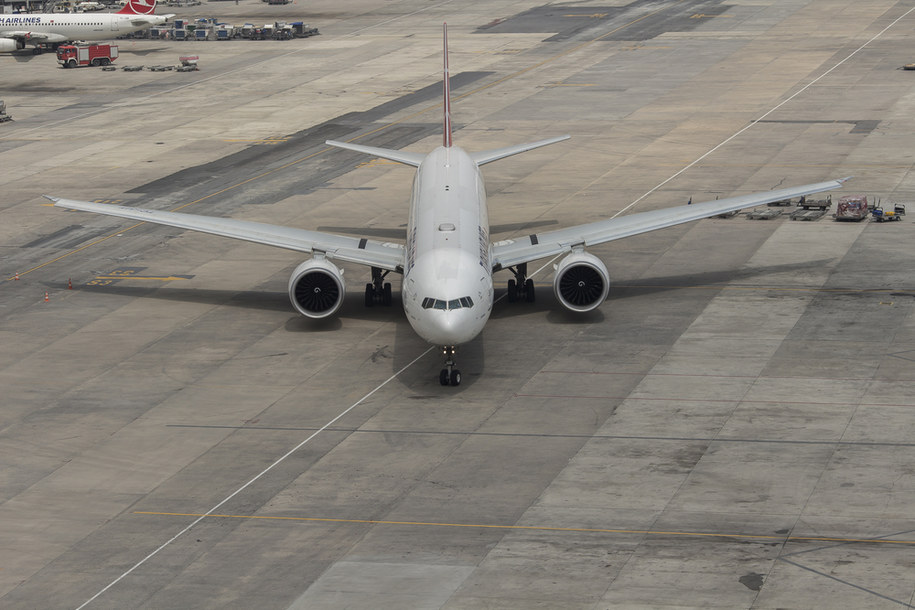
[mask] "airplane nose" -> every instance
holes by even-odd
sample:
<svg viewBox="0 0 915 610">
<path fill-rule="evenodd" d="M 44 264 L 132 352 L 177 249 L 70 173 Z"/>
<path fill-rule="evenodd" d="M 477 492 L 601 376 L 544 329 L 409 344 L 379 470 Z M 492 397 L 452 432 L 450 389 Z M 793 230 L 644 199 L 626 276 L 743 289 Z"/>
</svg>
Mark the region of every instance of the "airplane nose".
<svg viewBox="0 0 915 610">
<path fill-rule="evenodd" d="M 421 333 L 428 342 L 440 345 L 459 345 L 469 342 L 479 334 L 485 324 L 485 320 L 475 319 L 470 311 L 453 311 L 427 310 L 428 314 L 426 329 L 426 333 Z"/>
</svg>

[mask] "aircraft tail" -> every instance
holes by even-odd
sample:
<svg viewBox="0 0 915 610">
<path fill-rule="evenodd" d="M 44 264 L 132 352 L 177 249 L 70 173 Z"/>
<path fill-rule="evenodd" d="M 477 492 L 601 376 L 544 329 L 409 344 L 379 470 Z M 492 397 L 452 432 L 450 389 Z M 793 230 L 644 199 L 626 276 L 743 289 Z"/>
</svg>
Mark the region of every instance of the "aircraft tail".
<svg viewBox="0 0 915 610">
<path fill-rule="evenodd" d="M 443 146 L 447 148 L 452 147 L 452 131 L 451 108 L 450 83 L 450 78 L 448 56 L 447 23 L 443 23 L 443 60 L 444 64 L 443 71 Z"/>
<path fill-rule="evenodd" d="M 127 4 L 115 14 L 144 15 L 150 15 L 154 14 L 156 6 L 156 0 L 128 0 Z"/>
</svg>

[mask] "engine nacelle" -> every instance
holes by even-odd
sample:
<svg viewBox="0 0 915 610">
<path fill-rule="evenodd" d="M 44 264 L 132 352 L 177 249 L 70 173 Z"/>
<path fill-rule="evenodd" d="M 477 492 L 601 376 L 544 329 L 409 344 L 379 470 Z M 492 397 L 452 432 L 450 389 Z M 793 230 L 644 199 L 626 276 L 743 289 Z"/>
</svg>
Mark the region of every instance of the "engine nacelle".
<svg viewBox="0 0 915 610">
<path fill-rule="evenodd" d="M 609 274 L 605 265 L 600 259 L 592 254 L 582 251 L 574 251 L 561 261 L 556 267 L 554 283 L 554 293 L 564 307 L 575 312 L 588 312 L 600 306 L 607 296 L 609 291 Z"/>
<path fill-rule="evenodd" d="M 321 258 L 314 258 L 299 265 L 292 274 L 288 286 L 288 292 L 292 303 L 298 312 L 310 318 L 320 319 L 333 315 L 342 305 L 345 293 L 345 286 L 343 278 L 343 271 L 325 259 Z"/>
<path fill-rule="evenodd" d="M 11 52 L 21 49 L 25 46 L 18 43 L 15 39 L 5 38 L 0 38 L 0 52 Z"/>
</svg>

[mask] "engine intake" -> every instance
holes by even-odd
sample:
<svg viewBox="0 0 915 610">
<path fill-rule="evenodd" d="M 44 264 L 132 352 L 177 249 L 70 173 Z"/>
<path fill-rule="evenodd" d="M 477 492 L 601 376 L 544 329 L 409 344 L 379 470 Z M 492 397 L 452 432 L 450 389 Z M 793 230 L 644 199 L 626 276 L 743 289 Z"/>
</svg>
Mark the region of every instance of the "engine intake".
<svg viewBox="0 0 915 610">
<path fill-rule="evenodd" d="M 300 264 L 293 272 L 288 285 L 288 292 L 292 303 L 298 312 L 310 318 L 318 319 L 328 317 L 336 313 L 342 304 L 345 293 L 345 286 L 343 278 L 343 271 L 324 259 L 315 258 Z"/>
<path fill-rule="evenodd" d="M 557 266 L 553 285 L 555 295 L 566 309 L 576 312 L 588 312 L 600 306 L 607 296 L 609 291 L 609 274 L 604 264 L 598 257 L 583 251 L 577 251 L 565 257 Z"/>
</svg>

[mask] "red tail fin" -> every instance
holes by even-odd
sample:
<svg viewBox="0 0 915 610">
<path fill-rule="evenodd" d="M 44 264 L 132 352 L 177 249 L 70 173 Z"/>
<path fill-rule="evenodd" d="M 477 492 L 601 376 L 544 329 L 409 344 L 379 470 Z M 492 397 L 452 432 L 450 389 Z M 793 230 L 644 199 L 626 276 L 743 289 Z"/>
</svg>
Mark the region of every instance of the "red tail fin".
<svg viewBox="0 0 915 610">
<path fill-rule="evenodd" d="M 443 147 L 452 147 L 452 131 L 451 110 L 450 87 L 450 79 L 448 57 L 447 23 L 443 23 L 444 70 L 443 81 L 443 93 L 444 103 L 443 110 L 444 114 L 443 135 Z"/>
<path fill-rule="evenodd" d="M 122 9 L 116 12 L 118 14 L 145 15 L 154 14 L 156 4 L 156 0 L 129 0 Z"/>
</svg>

